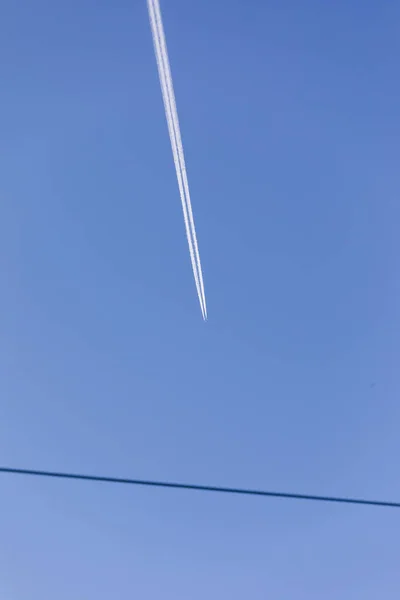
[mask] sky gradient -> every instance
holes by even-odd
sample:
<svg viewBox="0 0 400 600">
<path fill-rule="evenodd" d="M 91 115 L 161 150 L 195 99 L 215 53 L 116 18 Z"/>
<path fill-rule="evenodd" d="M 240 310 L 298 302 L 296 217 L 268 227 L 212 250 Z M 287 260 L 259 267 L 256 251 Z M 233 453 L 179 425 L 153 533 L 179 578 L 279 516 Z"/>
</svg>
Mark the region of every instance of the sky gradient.
<svg viewBox="0 0 400 600">
<path fill-rule="evenodd" d="M 387 0 L 287 1 L 169 0 L 161 3 L 174 82 L 205 282 L 209 320 L 203 323 L 193 282 L 145 0 L 74 0 L 63 2 L 17 0 L 0 6 L 0 258 L 3 276 L 0 286 L 0 451 L 1 465 L 309 493 L 399 500 L 400 414 L 398 368 L 400 352 L 399 200 L 400 104 L 400 4 Z M 335 600 L 399 598 L 400 511 L 20 478 L 2 475 L 0 479 L 0 596 L 8 600 L 66 600 L 224 598 Z"/>
</svg>

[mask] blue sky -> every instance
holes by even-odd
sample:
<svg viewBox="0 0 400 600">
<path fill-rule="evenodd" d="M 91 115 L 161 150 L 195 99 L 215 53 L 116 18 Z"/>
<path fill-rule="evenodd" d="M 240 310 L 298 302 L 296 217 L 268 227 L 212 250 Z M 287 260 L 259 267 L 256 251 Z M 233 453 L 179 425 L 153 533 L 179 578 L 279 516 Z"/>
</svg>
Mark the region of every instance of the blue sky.
<svg viewBox="0 0 400 600">
<path fill-rule="evenodd" d="M 0 6 L 0 258 L 2 266 L 0 360 L 0 452 L 2 465 L 328 494 L 400 499 L 398 472 L 400 408 L 397 369 L 400 351 L 399 202 L 400 90 L 398 62 L 400 47 L 399 4 L 388 1 L 164 1 L 162 5 L 205 279 L 209 322 L 202 321 L 191 272 L 176 181 L 144 0 L 74 0 L 63 2 L 17 0 Z M 399 512 L 384 510 L 16 478 L 0 477 L 0 595 L 6 599 L 194 598 L 367 599 L 398 598 Z"/>
</svg>

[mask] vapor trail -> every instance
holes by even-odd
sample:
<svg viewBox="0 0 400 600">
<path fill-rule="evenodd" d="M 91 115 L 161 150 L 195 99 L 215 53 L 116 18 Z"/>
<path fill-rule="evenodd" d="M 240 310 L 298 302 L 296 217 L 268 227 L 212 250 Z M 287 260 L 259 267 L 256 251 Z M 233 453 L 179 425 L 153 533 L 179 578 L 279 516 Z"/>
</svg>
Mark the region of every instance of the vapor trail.
<svg viewBox="0 0 400 600">
<path fill-rule="evenodd" d="M 185 195 L 192 239 L 196 260 L 201 291 L 204 309 L 204 315 L 205 319 L 207 315 L 204 287 L 202 275 L 201 263 L 198 248 L 197 239 L 192 210 L 188 182 L 181 136 L 172 79 L 166 44 L 165 35 L 162 22 L 159 0 L 150 0 L 153 4 L 156 22 L 156 27 L 159 35 L 159 39 L 161 47 L 161 54 L 163 61 L 164 72 L 167 86 L 167 91 L 172 113 L 172 117 L 175 133 L 175 138 L 179 159 L 181 172 L 185 191 Z"/>
<path fill-rule="evenodd" d="M 205 317 L 203 298 L 199 281 L 197 264 L 195 258 L 186 202 L 178 151 L 176 140 L 176 136 L 167 84 L 164 67 L 158 28 L 155 18 L 154 6 L 151 0 L 148 2 L 150 19 L 152 30 L 156 56 L 166 115 L 169 132 L 179 188 L 183 211 L 186 232 L 197 291 L 203 315 Z"/>
<path fill-rule="evenodd" d="M 195 281 L 203 318 L 207 319 L 207 313 L 203 279 L 193 215 L 181 136 L 171 73 L 168 56 L 160 8 L 158 0 L 147 0 L 150 20 L 157 63 L 167 122 L 177 177 L 183 212 L 186 232 Z"/>
</svg>

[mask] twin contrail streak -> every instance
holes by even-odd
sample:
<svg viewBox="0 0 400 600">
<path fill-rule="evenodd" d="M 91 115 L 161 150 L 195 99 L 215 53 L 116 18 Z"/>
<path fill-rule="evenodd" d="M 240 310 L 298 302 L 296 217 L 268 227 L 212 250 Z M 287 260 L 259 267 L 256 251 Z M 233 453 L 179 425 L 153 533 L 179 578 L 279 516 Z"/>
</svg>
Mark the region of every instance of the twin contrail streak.
<svg viewBox="0 0 400 600">
<path fill-rule="evenodd" d="M 203 317 L 206 321 L 207 312 L 201 264 L 193 215 L 181 136 L 172 79 L 160 9 L 159 0 L 147 0 L 156 58 L 165 110 L 180 195 L 182 205 L 184 220 L 190 255 L 196 286 Z"/>
</svg>

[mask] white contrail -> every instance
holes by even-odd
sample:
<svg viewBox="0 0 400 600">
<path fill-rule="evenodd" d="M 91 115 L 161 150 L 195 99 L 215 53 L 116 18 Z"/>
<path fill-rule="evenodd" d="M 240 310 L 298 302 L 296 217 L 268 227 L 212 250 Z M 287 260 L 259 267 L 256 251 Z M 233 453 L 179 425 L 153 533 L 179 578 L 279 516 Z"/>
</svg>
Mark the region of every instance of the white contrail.
<svg viewBox="0 0 400 600">
<path fill-rule="evenodd" d="M 181 137 L 171 73 L 162 21 L 159 0 L 147 0 L 154 45 L 166 115 L 180 194 L 190 254 L 195 281 L 203 318 L 207 319 L 207 313 L 201 265 L 193 216 Z"/>
<path fill-rule="evenodd" d="M 181 170 L 179 160 L 179 156 L 177 147 L 175 130 L 172 115 L 172 113 L 163 63 L 163 57 L 161 51 L 161 47 L 158 30 L 155 18 L 154 8 L 151 0 L 148 1 L 150 19 L 152 30 L 157 62 L 166 114 L 167 121 L 178 182 L 184 217 L 186 231 L 191 259 L 195 280 L 196 286 L 203 315 L 205 317 L 203 301 L 200 284 L 198 276 L 197 264 L 195 258 L 187 209 L 184 190 Z"/>
<path fill-rule="evenodd" d="M 152 5 L 150 0 L 149 5 L 149 11 L 152 27 L 154 44 L 156 53 L 157 64 L 159 70 L 160 80 L 165 108 L 167 121 L 176 171 L 183 211 L 186 231 L 191 259 L 195 280 L 197 290 L 203 315 L 203 319 L 205 314 L 198 275 L 196 262 L 192 242 L 184 190 L 178 152 L 175 137 L 175 133 L 170 104 L 168 95 L 167 86 L 162 61 L 161 48 Z"/>
<path fill-rule="evenodd" d="M 178 117 L 171 73 L 166 44 L 165 34 L 163 27 L 159 0 L 151 0 L 153 5 L 156 23 L 156 28 L 158 32 L 161 49 L 161 54 L 163 61 L 163 65 L 171 111 L 175 134 L 176 145 L 178 152 L 182 177 L 185 191 L 185 196 L 191 230 L 193 244 L 198 270 L 198 274 L 203 302 L 205 317 L 207 316 L 206 304 L 201 265 L 193 216 L 186 169 L 182 142 L 180 132 L 179 121 Z"/>
</svg>

